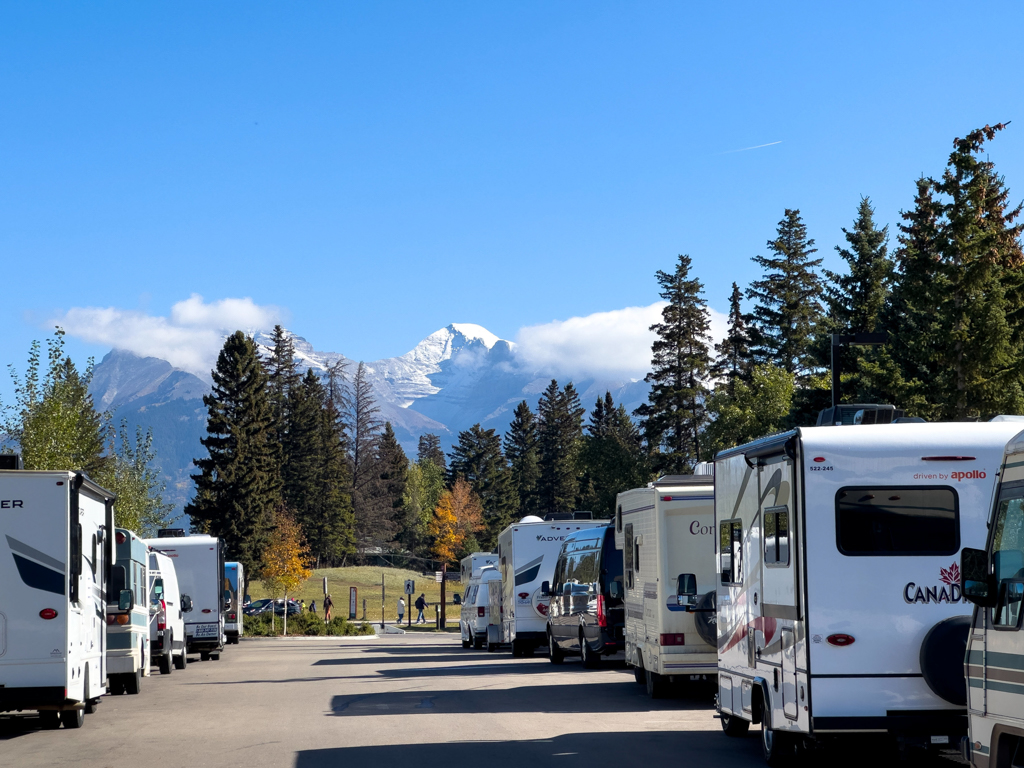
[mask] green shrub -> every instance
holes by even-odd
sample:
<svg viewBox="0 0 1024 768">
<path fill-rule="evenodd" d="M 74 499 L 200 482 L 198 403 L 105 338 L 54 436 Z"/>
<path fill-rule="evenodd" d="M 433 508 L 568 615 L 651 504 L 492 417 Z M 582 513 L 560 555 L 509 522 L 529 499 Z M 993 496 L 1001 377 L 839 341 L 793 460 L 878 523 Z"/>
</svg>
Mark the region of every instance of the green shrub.
<svg viewBox="0 0 1024 768">
<path fill-rule="evenodd" d="M 327 625 L 320 616 L 307 612 L 288 617 L 288 635 L 323 636 L 349 636 L 373 634 L 373 627 L 368 624 L 350 622 L 341 617 L 335 617 Z M 283 632 L 282 617 L 274 616 L 272 630 L 270 611 L 254 616 L 243 615 L 243 632 L 246 637 L 260 637 L 281 636 Z"/>
</svg>

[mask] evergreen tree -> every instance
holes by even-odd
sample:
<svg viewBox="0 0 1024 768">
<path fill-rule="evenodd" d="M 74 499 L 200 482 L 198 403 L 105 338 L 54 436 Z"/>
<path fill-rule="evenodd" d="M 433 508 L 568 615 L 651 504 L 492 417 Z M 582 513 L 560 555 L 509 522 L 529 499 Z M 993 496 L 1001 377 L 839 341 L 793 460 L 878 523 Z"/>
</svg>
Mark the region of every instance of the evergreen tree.
<svg viewBox="0 0 1024 768">
<path fill-rule="evenodd" d="M 318 436 L 320 489 L 303 515 L 302 524 L 314 563 L 319 567 L 343 563 L 346 557 L 355 552 L 354 522 L 350 492 L 351 478 L 342 418 L 328 387 L 322 391 L 323 403 L 320 413 Z"/>
<path fill-rule="evenodd" d="M 226 558 L 242 563 L 248 573 L 258 573 L 272 524 L 274 511 L 281 502 L 281 480 L 274 447 L 273 416 L 267 390 L 267 377 L 252 339 L 238 331 L 227 338 L 212 372 L 213 390 L 202 399 L 208 410 L 207 437 L 200 439 L 209 454 L 194 461 L 200 472 L 192 476 L 196 489 L 195 497 L 186 508 L 196 532 L 208 533 L 223 539 Z"/>
<path fill-rule="evenodd" d="M 553 379 L 540 398 L 538 405 L 538 452 L 540 473 L 537 486 L 540 514 L 574 512 L 579 490 L 579 454 L 582 437 L 582 418 L 585 411 L 581 406 L 578 395 L 571 381 L 560 390 L 557 382 Z"/>
<path fill-rule="evenodd" d="M 724 381 L 728 390 L 733 393 L 736 381 L 749 381 L 752 366 L 750 346 L 750 334 L 747 324 L 747 318 L 741 310 L 742 293 L 737 283 L 733 282 L 728 319 L 728 330 L 726 338 L 714 346 L 717 356 L 709 371 L 714 380 Z"/>
<path fill-rule="evenodd" d="M 700 435 L 705 420 L 704 403 L 710 360 L 708 345 L 710 322 L 701 282 L 690 276 L 691 258 L 680 254 L 674 273 L 658 271 L 656 277 L 661 288 L 659 295 L 668 302 L 662 313 L 663 322 L 650 326 L 657 336 L 652 346 L 652 370 L 645 379 L 651 386 L 648 402 L 637 409 L 636 414 L 643 419 L 645 435 L 655 470 L 664 474 L 682 474 L 691 469 L 693 464 L 701 460 Z"/>
<path fill-rule="evenodd" d="M 380 417 L 380 410 L 373 398 L 371 386 L 364 363 L 359 363 L 352 385 L 348 406 L 347 432 L 350 438 L 350 457 L 352 486 L 351 493 L 358 546 L 362 549 L 385 547 L 391 543 L 397 530 L 390 498 L 381 480 L 381 471 L 378 465 L 378 449 L 383 423 Z"/>
<path fill-rule="evenodd" d="M 406 487 L 409 465 L 408 459 L 404 451 L 398 442 L 390 422 L 386 422 L 378 446 L 377 460 L 382 488 L 391 508 L 390 517 L 397 531 L 405 501 Z"/>
<path fill-rule="evenodd" d="M 445 455 L 440 446 L 440 436 L 428 433 L 420 436 L 418 446 L 418 450 L 417 461 L 421 462 L 426 459 L 433 461 L 443 470 L 447 470 Z"/>
<path fill-rule="evenodd" d="M 815 371 L 816 363 L 812 348 L 812 335 L 822 315 L 822 309 L 819 299 L 823 288 L 815 271 L 821 264 L 821 259 L 812 259 L 814 240 L 808 238 L 799 210 L 786 209 L 784 218 L 778 224 L 777 237 L 767 243 L 772 256 L 754 256 L 753 261 L 764 270 L 763 278 L 753 283 L 746 296 L 756 301 L 752 314 L 752 350 L 755 361 L 771 363 L 805 380 Z"/>
<path fill-rule="evenodd" d="M 276 436 L 273 445 L 278 463 L 283 466 L 287 461 L 284 444 L 287 438 L 286 434 L 291 420 L 289 410 L 291 393 L 298 388 L 301 378 L 297 371 L 292 336 L 280 325 L 274 325 L 271 352 L 263 364 L 268 376 L 268 393 L 273 421 L 273 428 Z"/>
<path fill-rule="evenodd" d="M 426 457 L 410 465 L 407 476 L 405 498 L 398 540 L 405 549 L 415 555 L 425 556 L 429 554 L 429 540 L 427 529 L 439 500 L 446 488 L 444 470 L 432 459 Z"/>
<path fill-rule="evenodd" d="M 96 478 L 99 483 L 116 495 L 115 525 L 137 532 L 141 536 L 149 538 L 156 537 L 159 529 L 169 527 L 178 518 L 172 517 L 173 505 L 163 503 L 162 497 L 165 487 L 156 464 L 156 456 L 152 448 L 153 430 L 144 431 L 137 426 L 134 441 L 130 440 L 127 419 L 122 419 L 116 440 L 112 438 L 108 453 L 110 461 L 102 473 Z"/>
<path fill-rule="evenodd" d="M 581 508 L 593 511 L 597 517 L 613 516 L 616 496 L 620 492 L 645 485 L 650 478 L 639 429 L 635 425 L 622 404 L 616 407 L 609 391 L 603 398 L 598 398 L 583 440 L 582 457 Z"/>
<path fill-rule="evenodd" d="M 283 501 L 303 526 L 306 519 L 322 486 L 320 453 L 321 449 L 322 410 L 325 393 L 317 375 L 310 369 L 298 384 L 288 390 L 284 412 L 288 418 L 280 440 L 283 457 L 281 470 Z"/>
<path fill-rule="evenodd" d="M 484 527 L 480 535 L 480 544 L 488 549 L 496 546 L 498 533 L 513 520 L 517 507 L 511 472 L 501 450 L 501 439 L 493 429 L 483 429 L 479 423 L 467 430 L 459 433 L 458 443 L 453 450 L 450 463 L 449 478 L 452 484 L 460 478 L 466 481 L 482 504 Z"/>
<path fill-rule="evenodd" d="M 517 507 L 521 516 L 540 514 L 538 487 L 540 475 L 539 460 L 539 442 L 536 419 L 526 401 L 521 401 L 515 409 L 512 422 L 504 438 L 504 452 L 510 466 L 512 486 L 518 501 Z"/>
</svg>

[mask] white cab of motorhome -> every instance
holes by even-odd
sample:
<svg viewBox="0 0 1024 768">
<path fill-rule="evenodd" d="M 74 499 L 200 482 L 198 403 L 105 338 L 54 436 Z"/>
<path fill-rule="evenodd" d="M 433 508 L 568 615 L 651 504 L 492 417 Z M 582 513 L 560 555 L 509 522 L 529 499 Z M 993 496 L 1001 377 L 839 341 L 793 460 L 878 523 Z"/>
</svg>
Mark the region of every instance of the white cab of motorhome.
<svg viewBox="0 0 1024 768">
<path fill-rule="evenodd" d="M 966 655 L 968 687 L 969 735 L 962 743 L 964 757 L 977 767 L 1024 765 L 1024 631 L 1022 627 L 1024 600 L 1024 431 L 1010 441 L 1006 448 L 990 522 L 986 550 L 964 549 L 961 555 L 961 581 L 965 597 L 977 606 L 973 614 Z"/>
<path fill-rule="evenodd" d="M 107 629 L 107 671 L 111 694 L 140 694 L 142 677 L 150 675 L 150 602 L 148 596 L 149 574 L 149 548 L 134 532 L 118 527 L 115 532 L 115 562 L 112 568 L 110 587 L 107 593 L 106 617 Z M 125 590 L 131 594 L 130 605 L 118 604 L 118 598 Z"/>
<path fill-rule="evenodd" d="M 770 764 L 785 764 L 816 738 L 868 733 L 889 734 L 905 748 L 939 748 L 957 744 L 966 731 L 966 697 L 962 661 L 968 621 L 958 577 L 960 547 L 984 545 L 986 520 L 1004 447 L 1019 425 L 1008 423 L 907 423 L 886 425 L 801 428 L 728 450 L 716 456 L 715 480 L 718 577 L 719 705 L 723 729 L 730 735 L 743 734 L 751 722 L 761 724 L 763 753 Z"/>
<path fill-rule="evenodd" d="M 536 648 L 547 644 L 546 631 L 549 597 L 541 594 L 541 583 L 551 580 L 562 542 L 571 531 L 607 525 L 609 520 L 571 519 L 573 515 L 565 515 L 566 519 L 545 519 L 535 516 L 528 516 L 499 533 L 498 544 L 499 568 L 502 586 L 502 629 L 500 642 L 511 644 L 513 656 L 520 656 L 532 653 Z"/>
<path fill-rule="evenodd" d="M 85 713 L 91 712 L 107 688 L 105 603 L 114 551 L 113 495 L 78 473 L 8 469 L 0 471 L 0 711 L 39 710 L 44 728 L 81 727 Z M 3 466 L 20 466 L 16 457 L 3 456 Z"/>
<path fill-rule="evenodd" d="M 498 562 L 498 557 L 496 553 L 482 552 L 477 552 L 466 556 L 460 562 L 460 576 L 462 585 L 468 585 L 471 580 L 479 577 L 481 569 L 490 566 L 497 566 Z"/>
<path fill-rule="evenodd" d="M 190 607 L 190 598 L 180 593 L 173 560 L 164 554 L 150 549 L 149 554 L 150 598 L 150 648 L 152 656 L 162 674 L 171 674 L 172 669 L 185 670 L 187 661 L 185 643 L 184 609 Z"/>
<path fill-rule="evenodd" d="M 680 475 L 664 477 L 644 488 L 626 491 L 617 495 L 615 521 L 615 546 L 623 552 L 623 578 L 625 586 L 625 663 L 633 667 L 636 681 L 645 684 L 651 697 L 664 697 L 671 682 L 709 681 L 717 674 L 718 660 L 714 606 L 714 596 L 717 584 L 714 551 L 714 475 Z"/>
<path fill-rule="evenodd" d="M 475 570 L 475 576 L 467 584 L 461 612 L 460 628 L 463 648 L 473 647 L 477 649 L 483 648 L 487 641 L 487 629 L 490 618 L 490 600 L 489 583 L 493 581 L 500 583 L 500 571 L 492 564 Z"/>
<path fill-rule="evenodd" d="M 503 609 L 502 605 L 503 589 L 499 568 L 499 574 L 497 578 L 487 582 L 488 617 L 486 633 L 486 651 L 491 652 L 496 652 L 504 642 L 503 635 Z"/>
<path fill-rule="evenodd" d="M 224 597 L 223 593 L 224 565 L 221 542 L 218 538 L 206 535 L 178 536 L 176 529 L 170 529 L 163 537 L 146 541 L 151 548 L 166 555 L 173 560 L 179 587 L 191 600 L 192 610 L 185 612 L 186 651 L 191 654 L 199 653 L 201 660 L 219 660 L 224 644 Z"/>
<path fill-rule="evenodd" d="M 242 564 L 235 562 L 229 562 L 225 564 L 224 579 L 224 587 L 226 603 L 225 618 L 225 636 L 228 644 L 237 644 L 243 632 L 242 605 L 244 597 L 243 592 L 245 587 L 244 568 Z"/>
</svg>

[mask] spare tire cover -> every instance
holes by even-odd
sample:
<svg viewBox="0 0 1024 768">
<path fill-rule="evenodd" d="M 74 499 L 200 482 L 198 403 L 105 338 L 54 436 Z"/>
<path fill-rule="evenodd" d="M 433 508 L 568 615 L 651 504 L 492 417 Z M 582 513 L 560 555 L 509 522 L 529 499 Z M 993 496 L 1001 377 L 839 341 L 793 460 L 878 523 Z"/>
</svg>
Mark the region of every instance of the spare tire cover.
<svg viewBox="0 0 1024 768">
<path fill-rule="evenodd" d="M 717 630 L 716 599 L 716 591 L 711 591 L 702 596 L 696 607 L 699 611 L 694 614 L 697 633 L 704 642 L 717 650 L 718 645 Z"/>
<path fill-rule="evenodd" d="M 967 702 L 967 690 L 964 672 L 964 662 L 971 621 L 970 616 L 959 616 L 946 619 L 933 626 L 928 632 L 923 640 L 920 652 L 920 665 L 924 679 L 933 693 L 951 704 L 965 706 Z"/>
</svg>

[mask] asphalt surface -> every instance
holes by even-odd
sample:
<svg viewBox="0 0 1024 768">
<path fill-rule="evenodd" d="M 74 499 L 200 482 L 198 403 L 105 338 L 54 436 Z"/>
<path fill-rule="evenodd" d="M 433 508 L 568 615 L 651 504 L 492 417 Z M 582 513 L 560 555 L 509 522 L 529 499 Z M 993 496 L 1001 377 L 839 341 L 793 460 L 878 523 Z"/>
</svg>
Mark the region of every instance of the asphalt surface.
<svg viewBox="0 0 1024 768">
<path fill-rule="evenodd" d="M 513 660 L 510 654 L 461 649 L 457 635 L 412 634 L 379 638 L 314 638 L 247 640 L 227 648 L 220 661 L 192 661 L 186 670 L 144 679 L 141 695 L 106 697 L 80 730 L 41 731 L 36 717 L 0 718 L 0 765 L 157 768 L 221 766 L 320 768 L 414 765 L 420 768 L 534 768 L 538 766 L 674 768 L 687 765 L 764 766 L 755 727 L 747 739 L 730 739 L 722 733 L 709 690 L 693 690 L 663 701 L 652 701 L 622 666 L 584 671 L 576 660 L 552 666 L 545 655 Z"/>
</svg>

